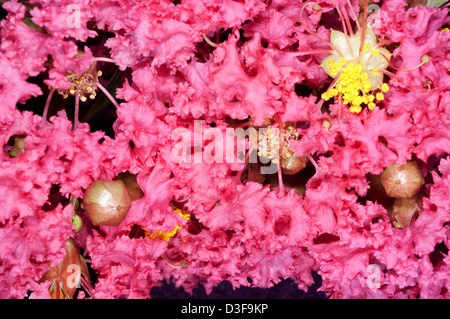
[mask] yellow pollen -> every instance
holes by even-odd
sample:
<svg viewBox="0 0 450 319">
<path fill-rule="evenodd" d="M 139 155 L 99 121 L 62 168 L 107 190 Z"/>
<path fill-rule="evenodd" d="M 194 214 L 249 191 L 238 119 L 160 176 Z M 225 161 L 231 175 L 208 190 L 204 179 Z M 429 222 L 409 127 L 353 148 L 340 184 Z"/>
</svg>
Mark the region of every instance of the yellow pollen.
<svg viewBox="0 0 450 319">
<path fill-rule="evenodd" d="M 381 55 L 380 54 L 380 53 L 378 49 L 373 49 L 372 51 L 372 55 L 375 56 Z"/>
<path fill-rule="evenodd" d="M 389 86 L 385 83 L 384 82 L 381 86 L 381 91 L 385 93 L 389 91 Z"/>
<path fill-rule="evenodd" d="M 368 43 L 364 44 L 363 49 L 364 53 L 365 52 L 369 51 L 370 47 L 370 45 L 371 44 Z"/>
<path fill-rule="evenodd" d="M 182 226 L 176 225 L 171 231 L 167 232 L 163 232 L 162 230 L 158 230 L 155 235 L 149 232 L 149 231 L 145 229 L 144 232 L 145 235 L 150 237 L 151 239 L 158 238 L 165 241 L 169 241 L 171 237 L 172 237 L 176 234 L 178 230 L 182 228 Z M 190 215 L 186 212 L 180 209 L 173 209 L 173 212 L 177 213 L 180 216 L 186 219 L 186 220 L 190 220 Z"/>
<path fill-rule="evenodd" d="M 98 78 L 99 77 L 102 76 L 102 72 L 100 69 L 97 73 Z"/>
<path fill-rule="evenodd" d="M 378 73 L 378 69 L 377 68 L 373 68 L 371 71 L 373 75 L 377 75 Z"/>
<path fill-rule="evenodd" d="M 372 102 L 371 101 L 368 105 L 369 110 L 373 110 L 376 106 L 376 104 Z"/>
<path fill-rule="evenodd" d="M 81 96 L 80 99 L 83 103 L 84 102 L 88 99 L 84 96 Z"/>
<path fill-rule="evenodd" d="M 70 89 L 69 93 L 70 91 L 70 94 L 74 95 L 72 94 L 75 94 L 75 90 L 74 89 Z"/>
<path fill-rule="evenodd" d="M 349 109 L 352 113 L 354 113 L 359 114 L 362 110 L 361 106 L 352 105 Z"/>
<path fill-rule="evenodd" d="M 384 99 L 384 94 L 380 92 L 379 91 L 376 95 L 376 99 L 379 101 L 385 100 Z"/>
<path fill-rule="evenodd" d="M 441 33 L 445 32 L 449 32 L 450 30 L 450 29 L 446 27 L 446 28 L 441 29 L 440 32 Z"/>
</svg>

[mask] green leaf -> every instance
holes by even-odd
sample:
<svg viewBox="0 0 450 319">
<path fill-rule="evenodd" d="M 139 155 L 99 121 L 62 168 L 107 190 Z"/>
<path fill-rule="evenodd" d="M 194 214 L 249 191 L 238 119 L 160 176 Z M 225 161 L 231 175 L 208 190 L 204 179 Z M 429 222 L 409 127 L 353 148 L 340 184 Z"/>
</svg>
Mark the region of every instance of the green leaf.
<svg viewBox="0 0 450 319">
<path fill-rule="evenodd" d="M 27 26 L 36 31 L 43 34 L 50 34 L 50 32 L 48 30 L 37 25 L 32 21 L 30 17 L 26 17 L 22 19 L 22 23 L 23 21 Z"/>
</svg>

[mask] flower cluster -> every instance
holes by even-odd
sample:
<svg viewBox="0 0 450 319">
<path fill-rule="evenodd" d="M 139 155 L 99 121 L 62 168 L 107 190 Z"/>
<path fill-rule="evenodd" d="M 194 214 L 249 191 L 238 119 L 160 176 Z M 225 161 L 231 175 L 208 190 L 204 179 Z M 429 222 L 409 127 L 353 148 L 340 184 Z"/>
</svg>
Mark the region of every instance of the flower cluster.
<svg viewBox="0 0 450 319">
<path fill-rule="evenodd" d="M 0 23 L 0 98 L 0 192 L 0 298 L 149 298 L 151 289 L 167 279 L 190 292 L 201 283 L 208 293 L 224 279 L 234 286 L 271 287 L 284 278 L 292 278 L 302 290 L 313 283 L 312 271 L 322 276 L 322 289 L 331 298 L 450 298 L 450 240 L 450 40 L 448 6 L 425 6 L 422 1 L 294 0 L 229 0 L 133 1 L 37 0 L 25 3 L 4 0 L 5 17 Z M 373 14 L 368 8 L 378 6 Z"/>
</svg>

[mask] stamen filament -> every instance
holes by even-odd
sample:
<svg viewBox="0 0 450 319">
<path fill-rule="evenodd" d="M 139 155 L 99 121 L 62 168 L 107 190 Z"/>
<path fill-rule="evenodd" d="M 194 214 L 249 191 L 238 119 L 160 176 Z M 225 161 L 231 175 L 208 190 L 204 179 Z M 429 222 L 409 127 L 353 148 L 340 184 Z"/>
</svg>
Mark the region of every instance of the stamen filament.
<svg viewBox="0 0 450 319">
<path fill-rule="evenodd" d="M 318 176 L 322 176 L 322 173 L 318 164 L 314 159 L 311 154 L 308 153 L 306 154 L 308 158 L 315 168 L 316 172 L 316 173 Z"/>
<path fill-rule="evenodd" d="M 354 53 L 348 37 L 348 33 L 346 25 L 346 23 L 345 19 L 344 19 L 340 9 L 338 5 L 337 4 L 336 9 L 337 11 L 342 24 L 345 37 L 347 44 L 348 47 L 352 57 L 352 59 L 355 59 Z M 352 33 L 353 35 L 353 32 Z"/>
<path fill-rule="evenodd" d="M 354 35 L 351 25 L 348 15 L 344 7 L 343 6 L 342 10 L 344 18 L 346 22 L 348 28 L 350 32 L 350 36 L 353 36 Z"/>
<path fill-rule="evenodd" d="M 408 90 L 413 93 L 419 95 L 425 95 L 429 93 L 431 89 L 431 86 L 428 82 L 427 85 L 428 88 L 426 92 L 418 92 L 414 90 L 409 87 L 407 87 Z"/>
<path fill-rule="evenodd" d="M 414 70 L 421 67 L 423 65 L 427 63 L 428 63 L 429 60 L 422 61 L 421 63 L 416 66 L 409 68 L 400 68 L 393 65 L 388 58 L 384 54 L 380 52 L 380 55 L 382 55 L 384 59 L 388 62 L 390 67 L 398 71 L 409 71 Z"/>
<path fill-rule="evenodd" d="M 279 186 L 279 192 L 282 197 L 285 193 L 284 188 L 282 176 L 281 163 L 281 158 L 280 153 L 281 155 L 284 149 L 284 129 L 281 120 L 280 116 L 277 116 L 277 121 L 279 124 L 279 136 L 280 142 L 278 154 L 277 159 L 278 159 L 277 164 L 277 171 Z"/>
<path fill-rule="evenodd" d="M 283 182 L 282 176 L 281 163 L 280 165 L 281 160 L 279 154 L 278 156 L 277 167 L 277 171 L 279 187 L 279 194 L 282 196 L 284 196 L 285 192 Z"/>
<path fill-rule="evenodd" d="M 380 72 L 384 74 L 390 76 L 388 77 L 394 78 L 396 75 L 389 71 L 382 69 L 377 69 L 377 72 Z"/>
<path fill-rule="evenodd" d="M 73 131 L 75 131 L 76 130 L 78 125 L 79 111 L 79 105 L 80 99 L 79 95 L 76 95 L 75 98 L 75 109 L 74 120 Z"/>
<path fill-rule="evenodd" d="M 42 122 L 45 123 L 47 122 L 47 118 L 48 114 L 49 106 L 53 95 L 56 90 L 55 88 L 52 88 L 50 91 L 48 96 L 46 102 L 43 113 L 42 118 Z"/>
<path fill-rule="evenodd" d="M 180 261 L 177 265 L 172 264 L 168 259 L 165 253 L 164 253 L 161 255 L 162 257 L 166 263 L 166 264 L 175 269 L 185 268 L 187 265 L 187 261 L 185 260 Z"/>
<path fill-rule="evenodd" d="M 308 27 L 304 22 L 303 19 L 303 11 L 307 4 L 313 4 L 320 7 L 317 3 L 313 2 L 308 2 L 303 5 L 303 6 L 300 13 L 300 22 L 303 27 L 308 33 L 316 38 L 320 41 L 324 43 L 329 46 L 341 56 L 344 57 L 342 53 L 333 45 L 320 37 L 311 30 Z"/>
<path fill-rule="evenodd" d="M 94 298 L 94 297 L 91 292 L 91 290 L 95 290 L 94 289 L 90 283 L 85 279 L 83 275 L 81 275 L 80 278 L 80 283 L 84 289 L 88 294 L 90 297 Z"/>
<path fill-rule="evenodd" d="M 379 47 L 383 46 L 387 44 L 395 43 L 395 41 L 391 40 L 385 40 L 378 42 L 375 46 L 375 47 Z"/>
<path fill-rule="evenodd" d="M 250 122 L 251 121 L 247 121 L 243 123 L 242 123 L 235 127 L 234 128 L 234 129 L 243 128 L 249 126 Z"/>
<path fill-rule="evenodd" d="M 357 29 L 361 34 L 361 30 L 359 22 L 356 14 L 354 10 L 350 1 L 351 0 L 347 0 L 347 3 L 350 9 L 350 11 L 352 15 L 352 17 L 356 24 L 357 28 Z"/>
<path fill-rule="evenodd" d="M 330 50 L 325 50 L 325 49 L 323 50 L 315 50 L 300 52 L 296 52 L 296 54 L 297 56 L 310 55 L 324 53 L 328 53 L 330 54 L 334 51 Z"/>
<path fill-rule="evenodd" d="M 113 104 L 116 108 L 119 108 L 119 105 L 113 96 L 99 83 L 97 83 L 97 87 L 104 93 Z"/>
<path fill-rule="evenodd" d="M 363 22 L 364 20 L 361 36 L 360 50 L 359 55 L 361 55 L 363 46 L 364 44 L 366 31 L 368 14 L 368 0 L 364 0 L 364 4 L 363 13 L 364 11 Z"/>
<path fill-rule="evenodd" d="M 202 35 L 202 36 L 205 41 L 206 42 L 211 46 L 216 48 L 219 47 L 219 44 L 216 43 L 210 40 L 204 32 Z"/>
<path fill-rule="evenodd" d="M 113 59 L 104 57 L 94 57 L 94 61 L 99 62 L 107 62 L 114 63 L 115 65 L 115 61 Z"/>
</svg>

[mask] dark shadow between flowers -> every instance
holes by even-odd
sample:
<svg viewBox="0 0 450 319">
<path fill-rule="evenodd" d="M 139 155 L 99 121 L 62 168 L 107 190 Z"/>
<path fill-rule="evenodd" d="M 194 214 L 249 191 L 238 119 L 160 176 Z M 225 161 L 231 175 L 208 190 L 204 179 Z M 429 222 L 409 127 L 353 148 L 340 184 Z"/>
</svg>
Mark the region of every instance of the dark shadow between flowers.
<svg viewBox="0 0 450 319">
<path fill-rule="evenodd" d="M 164 282 L 159 286 L 152 288 L 150 295 L 152 299 L 327 299 L 325 292 L 316 290 L 322 285 L 322 279 L 317 273 L 312 272 L 314 283 L 308 287 L 307 291 L 300 290 L 294 280 L 290 279 L 286 279 L 282 280 L 277 284 L 270 288 L 241 287 L 234 290 L 230 282 L 224 280 L 214 288 L 209 295 L 206 292 L 204 286 L 199 284 L 199 286 L 193 290 L 192 294 L 188 293 L 181 287 L 176 287 L 173 282 Z"/>
</svg>

